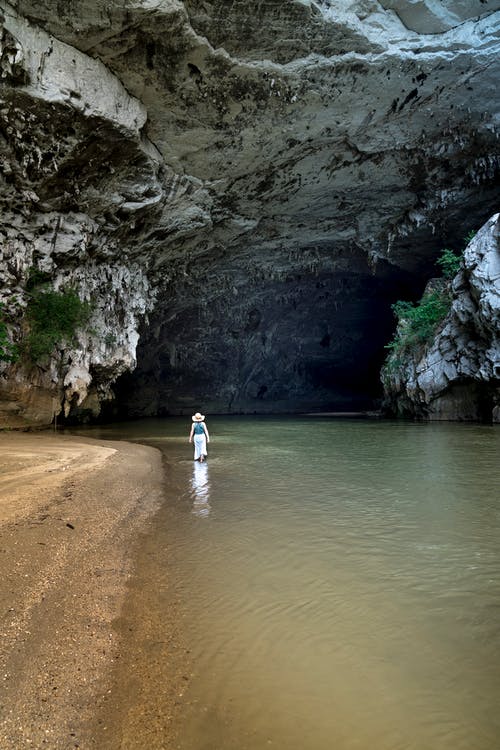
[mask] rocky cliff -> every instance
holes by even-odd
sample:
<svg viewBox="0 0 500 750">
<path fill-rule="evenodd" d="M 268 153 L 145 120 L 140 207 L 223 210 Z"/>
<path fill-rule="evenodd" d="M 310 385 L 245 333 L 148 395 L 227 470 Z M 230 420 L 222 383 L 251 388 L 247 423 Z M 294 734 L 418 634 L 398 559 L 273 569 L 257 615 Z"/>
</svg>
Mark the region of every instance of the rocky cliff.
<svg viewBox="0 0 500 750">
<path fill-rule="evenodd" d="M 1 298 L 9 339 L 22 342 L 29 296 L 27 282 L 34 269 L 49 274 L 54 289 L 73 288 L 92 308 L 91 321 L 70 341 L 61 341 L 47 361 L 1 363 L 0 412 L 11 421 L 48 421 L 62 409 L 66 415 L 96 414 L 116 389 L 122 409 L 133 414 L 179 412 L 201 403 L 210 409 L 255 411 L 367 407 L 378 395 L 378 371 L 393 323 L 389 305 L 395 298 L 420 294 L 440 248 L 458 241 L 496 211 L 499 192 L 499 145 L 500 0 L 323 0 L 267 0 L 259 5 L 223 0 L 80 0 L 69 4 L 48 0 L 0 0 Z"/>
<path fill-rule="evenodd" d="M 387 407 L 393 412 L 405 416 L 415 416 L 436 420 L 484 420 L 500 422 L 500 214 L 496 214 L 477 234 L 465 250 L 463 266 L 451 283 L 452 300 L 449 313 L 441 323 L 432 341 L 423 346 L 418 347 L 384 369 L 384 377 Z"/>
</svg>

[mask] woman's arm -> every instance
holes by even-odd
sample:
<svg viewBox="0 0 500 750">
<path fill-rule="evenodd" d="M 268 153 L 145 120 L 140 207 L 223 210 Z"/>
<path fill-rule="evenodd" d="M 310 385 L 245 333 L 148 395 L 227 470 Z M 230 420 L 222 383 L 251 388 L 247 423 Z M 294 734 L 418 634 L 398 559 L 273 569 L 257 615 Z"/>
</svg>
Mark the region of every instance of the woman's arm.
<svg viewBox="0 0 500 750">
<path fill-rule="evenodd" d="M 193 442 L 192 441 L 194 429 L 194 422 L 191 427 L 191 429 L 189 437 L 189 443 Z"/>
<path fill-rule="evenodd" d="M 210 441 L 209 433 L 207 428 L 205 424 L 206 423 L 202 423 L 203 427 L 204 430 L 206 435 L 207 441 L 208 444 Z"/>
</svg>

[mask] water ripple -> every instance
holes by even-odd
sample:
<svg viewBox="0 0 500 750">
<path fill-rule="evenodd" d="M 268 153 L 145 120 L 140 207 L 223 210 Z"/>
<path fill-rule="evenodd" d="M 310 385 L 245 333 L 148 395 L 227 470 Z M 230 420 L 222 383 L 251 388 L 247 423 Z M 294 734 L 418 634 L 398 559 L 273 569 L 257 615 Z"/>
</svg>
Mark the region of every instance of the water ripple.
<svg viewBox="0 0 500 750">
<path fill-rule="evenodd" d="M 261 750 L 268 746 L 299 750 L 498 750 L 500 687 L 498 618 L 500 611 L 500 504 L 498 495 L 500 432 L 478 427 L 323 421 L 221 420 L 212 426 L 213 435 L 224 432 L 218 445 L 215 437 L 207 466 L 198 470 L 179 458 L 174 481 L 184 487 L 165 537 L 165 545 L 176 552 L 189 632 L 198 670 L 191 686 L 192 711 L 186 710 L 181 750 Z M 171 443 L 164 448 L 172 456 Z"/>
</svg>

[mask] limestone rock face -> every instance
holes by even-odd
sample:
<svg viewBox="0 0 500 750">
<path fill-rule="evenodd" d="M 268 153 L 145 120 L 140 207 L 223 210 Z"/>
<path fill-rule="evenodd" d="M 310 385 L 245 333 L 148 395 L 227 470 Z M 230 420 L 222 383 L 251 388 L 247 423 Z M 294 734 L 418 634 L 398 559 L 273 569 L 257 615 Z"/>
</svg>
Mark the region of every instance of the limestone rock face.
<svg viewBox="0 0 500 750">
<path fill-rule="evenodd" d="M 463 268 L 454 279 L 452 286 L 453 300 L 450 311 L 431 345 L 414 357 L 407 357 L 392 375 L 386 374 L 386 390 L 388 403 L 395 412 L 433 419 L 464 420 L 488 419 L 500 423 L 500 214 L 496 214 L 483 227 L 466 248 Z"/>
<path fill-rule="evenodd" d="M 203 402 L 219 410 L 265 411 L 364 405 L 377 396 L 377 372 L 391 327 L 390 302 L 423 289 L 438 251 L 482 224 L 495 211 L 499 190 L 499 144 L 500 3 L 495 0 L 288 0 L 253 4 L 221 0 L 80 0 L 76 4 L 45 0 L 0 0 L 0 267 L 1 299 L 10 337 L 21 339 L 30 269 L 48 272 L 56 289 L 71 285 L 93 306 L 92 322 L 73 342 L 63 342 L 49 364 L 1 363 L 0 412 L 48 422 L 57 411 L 76 416 L 97 412 L 122 374 L 137 369 L 117 385 L 123 405 L 135 413 L 182 411 Z M 29 406 L 38 392 L 47 394 L 39 411 Z"/>
<path fill-rule="evenodd" d="M 381 0 L 381 5 L 387 9 L 393 9 L 406 27 L 422 34 L 435 34 L 447 31 L 468 20 L 488 15 L 500 8 L 498 0 L 487 1 L 480 4 L 466 0 Z"/>
</svg>

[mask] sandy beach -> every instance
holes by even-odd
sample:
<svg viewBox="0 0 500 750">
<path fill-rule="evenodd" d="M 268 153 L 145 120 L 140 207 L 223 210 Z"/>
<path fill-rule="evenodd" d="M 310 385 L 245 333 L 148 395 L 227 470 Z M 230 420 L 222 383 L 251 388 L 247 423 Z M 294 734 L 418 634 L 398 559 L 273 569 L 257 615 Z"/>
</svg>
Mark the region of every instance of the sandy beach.
<svg viewBox="0 0 500 750">
<path fill-rule="evenodd" d="M 28 433 L 0 432 L 0 644 L 0 747 L 4 750 L 24 748 L 102 748 L 98 730 L 110 713 L 109 698 L 116 686 L 116 664 L 125 648 L 116 619 L 121 618 L 140 538 L 161 502 L 163 473 L 161 454 L 153 448 L 129 443 L 96 440 L 50 433 Z M 111 747 L 126 747 L 119 738 L 107 735 Z"/>
</svg>

